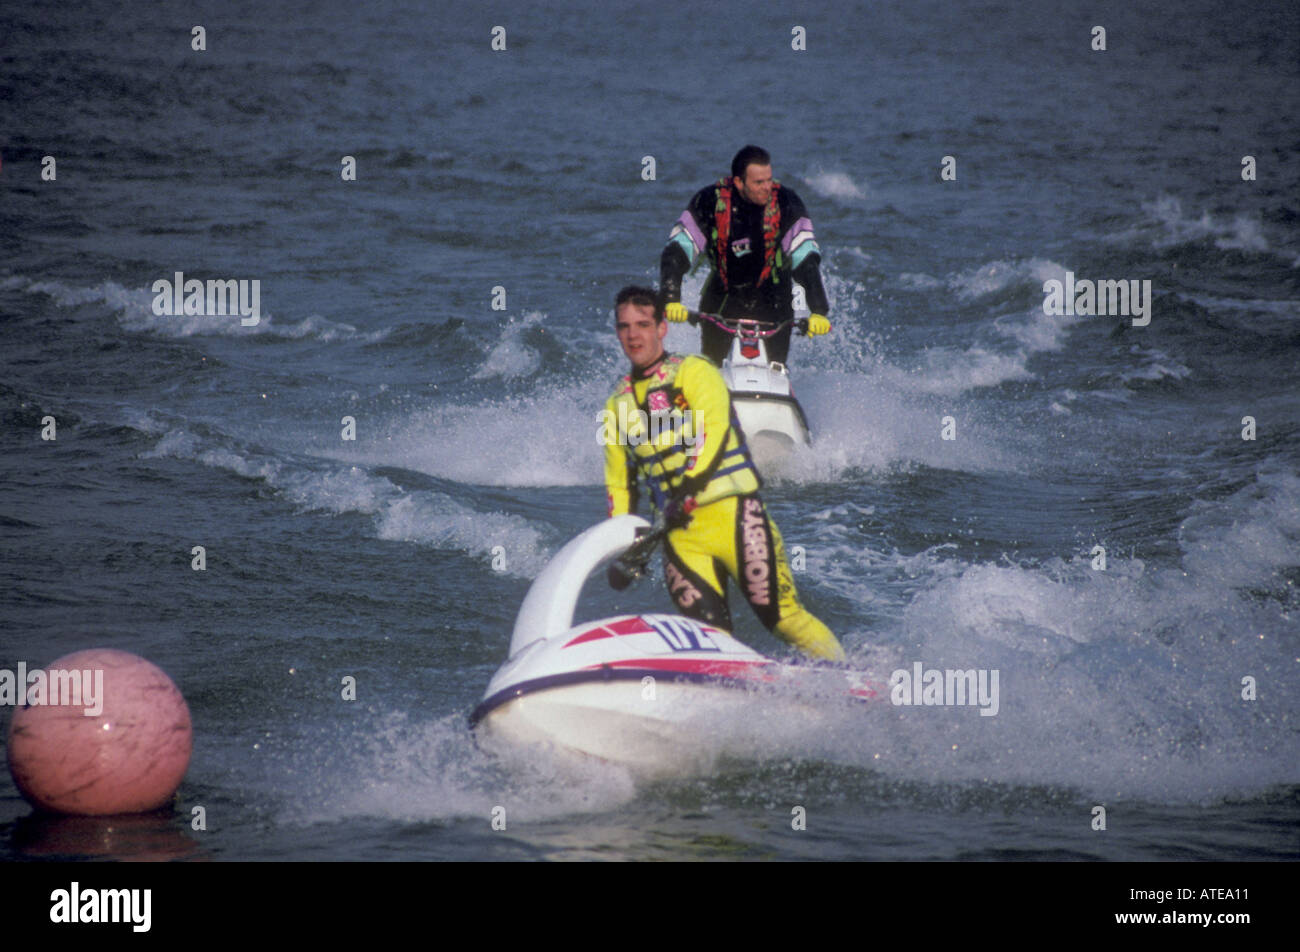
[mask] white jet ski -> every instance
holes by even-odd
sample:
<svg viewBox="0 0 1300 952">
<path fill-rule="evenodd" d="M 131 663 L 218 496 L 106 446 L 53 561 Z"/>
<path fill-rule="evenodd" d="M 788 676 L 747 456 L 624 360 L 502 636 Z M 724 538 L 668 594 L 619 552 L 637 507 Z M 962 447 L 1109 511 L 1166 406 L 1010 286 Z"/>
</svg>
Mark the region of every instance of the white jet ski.
<svg viewBox="0 0 1300 952">
<path fill-rule="evenodd" d="M 888 694 L 884 686 L 860 673 L 833 666 L 783 664 L 754 651 L 719 628 L 677 615 L 655 614 L 627 615 L 574 624 L 573 617 L 579 595 L 590 571 L 614 557 L 635 576 L 643 569 L 662 533 L 637 516 L 625 515 L 596 524 L 566 544 L 534 581 L 518 613 L 506 662 L 492 679 L 469 721 L 484 745 L 499 752 L 533 751 L 542 745 L 565 754 L 622 764 L 644 774 L 682 773 L 708 767 L 719 753 L 744 754 L 729 745 L 747 731 L 814 727 L 828 706 L 879 700 Z"/>
<path fill-rule="evenodd" d="M 774 467 L 797 447 L 812 445 L 806 416 L 794 394 L 788 370 L 783 363 L 768 360 L 766 340 L 782 330 L 788 322 L 775 325 L 748 319 L 725 318 L 715 314 L 698 312 L 691 315 L 692 324 L 705 319 L 732 337 L 731 351 L 720 369 L 732 396 L 732 402 L 749 448 L 760 471 Z M 800 333 L 806 332 L 807 320 L 799 320 L 794 324 Z"/>
</svg>

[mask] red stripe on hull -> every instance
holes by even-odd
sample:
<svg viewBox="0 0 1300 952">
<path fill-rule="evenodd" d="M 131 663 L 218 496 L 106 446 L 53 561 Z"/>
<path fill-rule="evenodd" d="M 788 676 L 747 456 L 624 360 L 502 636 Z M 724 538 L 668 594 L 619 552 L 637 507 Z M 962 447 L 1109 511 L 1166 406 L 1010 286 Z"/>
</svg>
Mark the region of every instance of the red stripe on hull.
<svg viewBox="0 0 1300 952">
<path fill-rule="evenodd" d="M 566 643 L 563 647 L 566 648 L 582 643 L 609 638 L 615 635 L 607 628 L 603 627 L 601 628 L 588 631 L 578 636 Z"/>
</svg>

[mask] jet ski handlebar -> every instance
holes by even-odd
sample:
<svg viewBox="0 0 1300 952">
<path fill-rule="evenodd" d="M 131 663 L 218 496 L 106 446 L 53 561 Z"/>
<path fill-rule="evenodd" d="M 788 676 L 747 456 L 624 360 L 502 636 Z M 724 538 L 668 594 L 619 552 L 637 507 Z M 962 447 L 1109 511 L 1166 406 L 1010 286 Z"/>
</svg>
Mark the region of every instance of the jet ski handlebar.
<svg viewBox="0 0 1300 952">
<path fill-rule="evenodd" d="M 702 320 L 711 323 L 726 333 L 734 336 L 743 333 L 747 337 L 768 338 L 780 332 L 787 326 L 793 324 L 798 333 L 806 335 L 808 324 L 807 318 L 796 319 L 791 318 L 779 323 L 773 323 L 750 318 L 729 318 L 713 313 L 698 311 L 688 311 L 688 322 L 697 326 Z"/>
<path fill-rule="evenodd" d="M 668 532 L 668 527 L 661 515 L 650 528 L 638 529 L 637 540 L 609 565 L 608 576 L 611 587 L 620 590 L 646 573 L 648 563 L 658 545 Z"/>
<path fill-rule="evenodd" d="M 655 548 L 667 533 L 668 528 L 662 517 L 656 519 L 654 524 L 641 532 L 635 542 L 620 556 L 619 560 L 627 564 L 644 566 L 651 556 Z"/>
</svg>

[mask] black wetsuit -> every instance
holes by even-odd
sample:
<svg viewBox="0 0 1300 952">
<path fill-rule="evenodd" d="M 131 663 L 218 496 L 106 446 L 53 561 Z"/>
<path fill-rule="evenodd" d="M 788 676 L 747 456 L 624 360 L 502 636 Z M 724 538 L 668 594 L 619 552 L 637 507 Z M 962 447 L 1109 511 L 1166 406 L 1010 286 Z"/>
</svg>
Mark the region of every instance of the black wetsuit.
<svg viewBox="0 0 1300 952">
<path fill-rule="evenodd" d="M 825 315 L 829 307 L 819 271 L 820 253 L 806 208 L 793 190 L 783 186 L 777 189 L 779 224 L 774 260 L 769 276 L 758 284 L 765 262 L 763 207 L 749 202 L 730 184 L 724 186 L 732 191 L 730 232 L 727 238 L 727 288 L 723 284 L 717 264 L 716 210 L 720 186 L 713 184 L 698 191 L 674 227 L 661 257 L 660 308 L 681 300 L 681 280 L 703 251 L 713 267 L 701 294 L 699 310 L 732 318 L 746 317 L 777 324 L 793 317 L 792 278 L 803 286 L 809 311 Z M 731 337 L 708 322 L 701 323 L 703 354 L 719 365 L 730 349 Z M 769 359 L 786 363 L 792 326 L 766 341 Z"/>
</svg>

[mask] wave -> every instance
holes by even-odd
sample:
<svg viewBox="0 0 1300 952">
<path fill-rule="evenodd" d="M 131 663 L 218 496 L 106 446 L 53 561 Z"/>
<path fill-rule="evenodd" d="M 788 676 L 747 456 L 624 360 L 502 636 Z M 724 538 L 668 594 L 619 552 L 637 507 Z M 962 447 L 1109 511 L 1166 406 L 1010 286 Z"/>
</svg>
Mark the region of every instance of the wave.
<svg viewBox="0 0 1300 952">
<path fill-rule="evenodd" d="M 357 466 L 322 465 L 318 462 L 282 459 L 245 447 L 236 449 L 182 428 L 170 428 L 142 458 L 170 458 L 191 461 L 264 482 L 305 512 L 325 512 L 335 515 L 357 513 L 373 517 L 376 537 L 387 540 L 411 542 L 435 548 L 463 552 L 487 563 L 504 554 L 502 572 L 530 579 L 544 566 L 551 554 L 536 528 L 518 515 L 477 510 L 437 490 L 408 491 Z M 146 431 L 159 428 L 156 421 L 144 420 L 137 427 Z"/>
<path fill-rule="evenodd" d="M 838 763 L 857 763 L 909 780 L 976 784 L 993 775 L 1006 783 L 1063 787 L 1093 796 L 1136 797 L 1170 802 L 1203 801 L 1300 782 L 1300 738 L 1294 730 L 1300 679 L 1295 667 L 1294 582 L 1300 561 L 1300 476 L 1271 466 L 1228 499 L 1199 502 L 1180 528 L 1181 564 L 1159 567 L 1112 551 L 1104 569 L 1095 568 L 1091 551 L 1042 563 L 964 562 L 940 547 L 909 555 L 866 547 L 844 524 L 858 519 L 838 506 L 804 525 L 809 568 L 798 580 L 805 600 L 833 592 L 886 622 L 846 633 L 855 661 L 884 675 L 920 660 L 926 668 L 999 670 L 1000 708 L 996 716 L 982 717 L 969 708 L 897 708 L 873 721 L 864 715 L 837 725 L 818 745 L 818 754 Z"/>
<path fill-rule="evenodd" d="M 1037 296 L 1041 296 L 1043 283 L 1049 280 L 1063 280 L 1067 269 L 1056 262 L 1044 259 L 1033 258 L 1017 261 L 995 260 L 951 276 L 947 280 L 948 287 L 964 299 L 975 299 L 1000 292 L 1008 288 L 1023 285 L 1032 285 Z"/>
<path fill-rule="evenodd" d="M 60 307 L 77 307 L 82 305 L 100 303 L 116 314 L 122 327 L 128 331 L 151 333 L 164 337 L 183 338 L 199 336 L 265 336 L 287 339 L 313 339 L 327 342 L 343 340 L 374 342 L 383 339 L 391 330 L 387 328 L 372 332 L 364 332 L 349 324 L 332 321 L 320 315 L 311 315 L 293 324 L 278 325 L 270 314 L 263 311 L 258 324 L 245 327 L 237 315 L 155 315 L 152 308 L 155 294 L 148 290 L 127 288 L 109 280 L 90 286 L 69 285 L 58 281 L 47 281 L 13 276 L 0 283 L 0 290 L 13 290 L 46 295 Z"/>
<path fill-rule="evenodd" d="M 1292 267 L 1300 266 L 1300 260 L 1294 249 L 1279 246 L 1258 216 L 1249 213 L 1213 214 L 1209 211 L 1185 211 L 1182 200 L 1174 196 L 1162 195 L 1153 201 L 1141 204 L 1142 217 L 1135 225 L 1107 237 L 1110 241 L 1124 243 L 1145 243 L 1154 250 L 1160 251 L 1185 246 L 1209 245 L 1219 250 L 1272 256 L 1285 260 Z"/>
<path fill-rule="evenodd" d="M 585 769 L 567 762 L 562 773 L 543 747 L 517 757 L 506 771 L 496 759 L 479 748 L 461 712 L 430 721 L 417 721 L 401 712 L 387 712 L 372 730 L 359 734 L 350 727 L 325 745 L 313 740 L 302 746 L 313 754 L 307 759 L 291 748 L 278 755 L 283 774 L 270 794 L 283 798 L 285 786 L 300 788 L 286 805 L 283 821 L 292 825 L 332 822 L 360 816 L 422 821 L 501 816 L 509 828 L 513 824 L 616 809 L 637 797 L 633 776 L 617 766 L 594 762 Z"/>
<path fill-rule="evenodd" d="M 869 196 L 864 187 L 845 172 L 819 170 L 805 176 L 805 180 L 816 194 L 825 197 L 842 200 L 866 200 Z"/>
<path fill-rule="evenodd" d="M 472 375 L 473 379 L 483 379 L 495 377 L 508 379 L 527 376 L 536 370 L 541 360 L 540 354 L 525 342 L 524 336 L 541 325 L 546 316 L 538 310 L 525 313 L 518 321 L 511 317 L 502 331 L 501 337 L 488 354 L 483 363 Z"/>
</svg>

